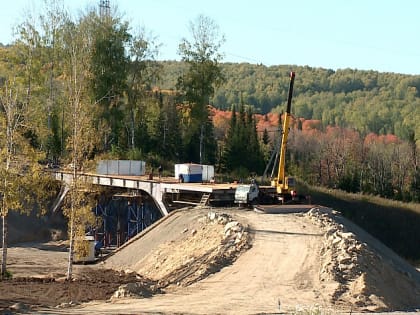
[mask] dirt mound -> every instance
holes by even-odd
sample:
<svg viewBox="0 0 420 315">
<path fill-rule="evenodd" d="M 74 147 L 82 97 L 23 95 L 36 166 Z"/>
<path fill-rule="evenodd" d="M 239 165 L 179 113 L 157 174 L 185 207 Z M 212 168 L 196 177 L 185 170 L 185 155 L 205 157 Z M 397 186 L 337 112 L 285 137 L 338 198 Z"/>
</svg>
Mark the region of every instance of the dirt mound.
<svg viewBox="0 0 420 315">
<path fill-rule="evenodd" d="M 206 277 L 210 274 L 217 272 L 225 266 L 232 264 L 241 252 L 249 248 L 249 240 L 247 228 L 226 213 L 211 211 L 203 214 L 203 211 L 196 210 L 191 214 L 195 219 L 190 221 L 182 230 L 172 234 L 172 239 L 159 244 L 145 256 L 140 251 L 133 255 L 133 250 L 120 251 L 114 255 L 106 263 L 107 267 L 111 265 L 115 268 L 132 270 L 151 279 L 158 281 L 161 287 L 167 287 L 173 284 L 180 286 L 187 286 Z"/>
<path fill-rule="evenodd" d="M 67 281 L 63 278 L 59 279 L 47 277 L 21 277 L 8 280 L 0 281 L 0 311 L 9 309 L 14 305 L 21 305 L 25 310 L 34 309 L 42 306 L 57 307 L 66 307 L 93 300 L 109 300 L 121 284 L 131 283 L 135 283 L 142 288 L 144 295 L 148 296 L 160 292 L 155 282 L 132 273 L 119 272 L 112 270 L 103 270 L 88 268 L 78 273 L 72 281 Z"/>
<path fill-rule="evenodd" d="M 353 305 L 358 309 L 376 311 L 404 310 L 420 305 L 420 283 L 418 279 L 418 272 L 408 264 L 404 262 L 392 252 L 364 232 L 359 230 L 356 234 L 348 230 L 352 225 L 348 222 L 344 225 L 337 222 L 337 216 L 329 209 L 314 208 L 306 214 L 315 223 L 325 230 L 324 242 L 321 252 L 321 261 L 320 280 L 325 281 L 336 280 L 337 285 L 330 299 L 333 305 Z M 372 245 L 376 244 L 376 250 L 366 242 Z"/>
</svg>

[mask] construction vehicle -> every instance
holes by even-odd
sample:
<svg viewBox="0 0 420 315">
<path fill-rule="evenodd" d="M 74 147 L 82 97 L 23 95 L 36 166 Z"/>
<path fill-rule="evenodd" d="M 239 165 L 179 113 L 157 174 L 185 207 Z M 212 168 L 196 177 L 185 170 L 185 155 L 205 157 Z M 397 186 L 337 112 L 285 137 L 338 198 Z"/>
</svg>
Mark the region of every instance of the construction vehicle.
<svg viewBox="0 0 420 315">
<path fill-rule="evenodd" d="M 285 165 L 286 149 L 289 132 L 289 128 L 291 113 L 291 104 L 293 93 L 293 89 L 295 76 L 295 72 L 290 72 L 290 79 L 288 95 L 286 111 L 283 120 L 282 137 L 280 149 L 280 156 L 278 168 L 278 173 L 277 177 L 271 180 L 271 186 L 276 188 L 278 198 L 282 203 L 287 202 L 296 198 L 297 194 L 295 189 L 296 183 L 294 178 L 286 175 L 285 169 Z"/>
<path fill-rule="evenodd" d="M 235 191 L 234 202 L 234 203 L 239 205 L 240 206 L 253 205 L 260 202 L 260 191 L 258 186 L 256 182 L 254 181 L 253 181 L 249 184 L 242 184 L 238 185 Z"/>
<path fill-rule="evenodd" d="M 271 178 L 271 186 L 267 187 L 261 186 L 260 188 L 254 180 L 249 184 L 241 184 L 237 186 L 235 193 L 235 198 L 234 202 L 239 205 L 254 205 L 258 203 L 262 204 L 285 203 L 297 200 L 298 198 L 295 188 L 296 184 L 294 178 L 290 176 L 286 176 L 285 168 L 286 156 L 286 149 L 289 132 L 290 119 L 291 115 L 291 102 L 293 94 L 293 89 L 295 76 L 295 72 L 291 72 L 288 95 L 286 112 L 284 115 L 282 130 L 281 145 L 277 146 L 276 150 L 273 154 L 269 164 L 270 164 L 275 155 L 277 160 L 279 155 L 278 172 L 277 177 Z M 277 161 L 274 161 L 273 171 Z M 265 174 L 267 170 L 263 173 Z"/>
</svg>

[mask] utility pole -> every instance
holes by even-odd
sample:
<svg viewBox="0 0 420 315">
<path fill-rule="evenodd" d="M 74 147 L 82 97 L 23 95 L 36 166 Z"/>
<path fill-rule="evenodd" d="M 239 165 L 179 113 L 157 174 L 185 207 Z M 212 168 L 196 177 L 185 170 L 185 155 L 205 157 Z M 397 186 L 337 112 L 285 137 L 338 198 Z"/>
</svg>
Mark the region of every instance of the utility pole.
<svg viewBox="0 0 420 315">
<path fill-rule="evenodd" d="M 203 147 L 204 131 L 204 126 L 202 123 L 201 127 L 200 138 L 200 153 L 199 151 L 200 157 L 200 164 L 203 164 Z"/>
<path fill-rule="evenodd" d="M 110 14 L 110 0 L 100 0 L 100 6 L 99 4 L 100 10 L 100 15 L 103 19 L 103 17 L 108 17 Z"/>
</svg>

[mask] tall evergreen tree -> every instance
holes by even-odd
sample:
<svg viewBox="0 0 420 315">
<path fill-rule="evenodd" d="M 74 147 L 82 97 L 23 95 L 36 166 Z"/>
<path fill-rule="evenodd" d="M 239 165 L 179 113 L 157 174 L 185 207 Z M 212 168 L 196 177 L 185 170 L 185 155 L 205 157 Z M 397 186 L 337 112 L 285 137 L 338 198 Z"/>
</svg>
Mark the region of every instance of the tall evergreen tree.
<svg viewBox="0 0 420 315">
<path fill-rule="evenodd" d="M 162 95 L 161 92 L 159 96 L 161 105 L 161 113 L 159 117 L 159 121 L 160 123 L 159 127 L 160 133 L 158 145 L 158 151 L 160 155 L 163 160 L 171 160 L 181 162 L 181 156 L 183 151 L 182 146 L 182 141 L 180 129 L 180 118 L 177 109 L 175 101 L 175 97 L 172 95 Z"/>
<path fill-rule="evenodd" d="M 249 135 L 248 137 L 249 141 L 249 145 L 247 148 L 249 158 L 247 168 L 258 174 L 262 173 L 264 165 L 264 158 L 258 137 L 256 123 L 254 115 L 251 107 L 248 107 L 247 114 L 247 130 Z"/>
<path fill-rule="evenodd" d="M 229 123 L 229 127 L 227 131 L 225 142 L 225 146 L 223 152 L 221 160 L 222 160 L 222 168 L 224 171 L 231 170 L 233 166 L 235 163 L 234 159 L 235 155 L 234 153 L 235 147 L 235 138 L 237 123 L 237 119 L 236 108 L 234 104 L 232 107 L 231 114 L 231 118 Z"/>
<path fill-rule="evenodd" d="M 264 128 L 262 139 L 262 143 L 265 145 L 268 145 L 270 143 L 270 139 L 267 128 Z"/>
<path fill-rule="evenodd" d="M 264 158 L 257 132 L 255 119 L 251 108 L 246 109 L 242 104 L 239 108 L 239 113 L 237 114 L 234 106 L 232 110 L 232 114 L 226 139 L 226 144 L 223 156 L 224 165 L 226 170 L 232 172 L 237 173 L 241 176 L 248 176 L 252 173 L 262 173 L 264 164 Z"/>
</svg>

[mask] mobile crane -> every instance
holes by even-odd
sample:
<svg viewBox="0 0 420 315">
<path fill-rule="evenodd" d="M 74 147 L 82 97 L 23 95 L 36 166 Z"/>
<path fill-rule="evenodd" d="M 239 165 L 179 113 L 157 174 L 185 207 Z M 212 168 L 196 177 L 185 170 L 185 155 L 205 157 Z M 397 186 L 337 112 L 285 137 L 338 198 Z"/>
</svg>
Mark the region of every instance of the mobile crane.
<svg viewBox="0 0 420 315">
<path fill-rule="evenodd" d="M 288 138 L 291 113 L 291 104 L 293 93 L 293 89 L 295 76 L 295 72 L 290 72 L 290 78 L 288 95 L 286 112 L 284 118 L 282 130 L 281 146 L 277 149 L 280 150 L 280 154 L 277 177 L 271 179 L 271 187 L 259 187 L 255 181 L 250 184 L 242 184 L 237 186 L 235 193 L 235 203 L 241 205 L 254 205 L 258 203 L 270 204 L 279 202 L 284 203 L 297 199 L 297 195 L 295 189 L 295 181 L 294 177 L 286 176 L 285 168 L 286 154 L 286 147 Z M 278 150 L 276 155 L 278 157 Z"/>
<path fill-rule="evenodd" d="M 286 202 L 292 200 L 296 197 L 296 193 L 295 188 L 296 185 L 294 177 L 286 176 L 285 168 L 285 164 L 286 148 L 289 132 L 290 119 L 291 115 L 291 104 L 293 93 L 293 89 L 295 76 L 295 72 L 290 72 L 290 79 L 288 95 L 287 104 L 284 120 L 283 119 L 282 137 L 280 151 L 280 156 L 278 168 L 278 173 L 277 177 L 271 180 L 271 186 L 276 188 L 278 199 L 282 202 Z"/>
</svg>

